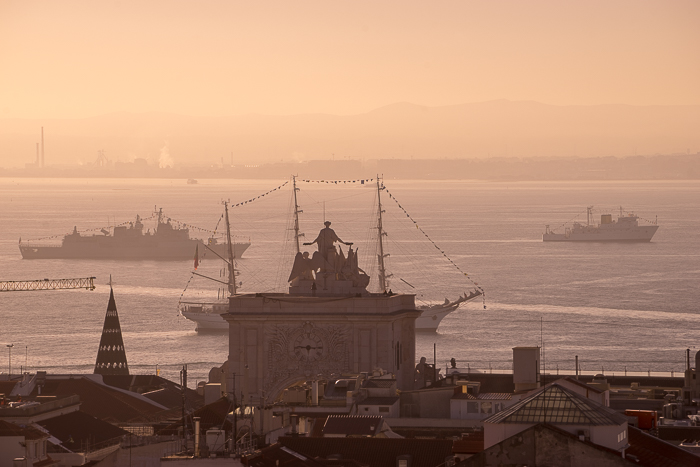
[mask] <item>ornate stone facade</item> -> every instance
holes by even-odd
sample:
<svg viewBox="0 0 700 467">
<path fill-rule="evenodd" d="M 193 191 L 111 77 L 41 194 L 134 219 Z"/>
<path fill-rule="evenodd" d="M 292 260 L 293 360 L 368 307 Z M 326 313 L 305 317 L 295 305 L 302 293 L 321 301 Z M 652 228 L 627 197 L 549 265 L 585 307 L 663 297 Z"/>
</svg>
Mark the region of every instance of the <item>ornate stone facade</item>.
<svg viewBox="0 0 700 467">
<path fill-rule="evenodd" d="M 317 244 L 318 249 L 311 258 L 307 252 L 297 253 L 289 281 L 289 294 L 240 294 L 229 297 L 229 313 L 221 315 L 229 322 L 229 356 L 226 388 L 231 388 L 248 403 L 257 404 L 261 401 L 274 401 L 283 390 L 296 382 L 331 378 L 371 371 L 381 368 L 395 375 L 398 390 L 413 389 L 415 357 L 415 319 L 421 314 L 415 307 L 414 295 L 373 294 L 365 290 L 371 278 L 358 267 L 357 251 L 352 249 L 352 243 L 341 241 L 327 220 L 315 241 L 304 245 Z M 335 243 L 349 246 L 346 255 Z"/>
<path fill-rule="evenodd" d="M 380 367 L 396 375 L 398 389 L 412 389 L 415 357 L 415 318 L 421 313 L 415 309 L 413 295 L 385 295 L 381 294 L 358 297 L 313 297 L 282 294 L 249 294 L 230 297 L 230 313 L 223 315 L 229 323 L 229 380 L 238 397 L 242 396 L 251 403 L 262 400 L 272 401 L 288 386 L 299 381 L 325 379 L 364 372 Z"/>
</svg>

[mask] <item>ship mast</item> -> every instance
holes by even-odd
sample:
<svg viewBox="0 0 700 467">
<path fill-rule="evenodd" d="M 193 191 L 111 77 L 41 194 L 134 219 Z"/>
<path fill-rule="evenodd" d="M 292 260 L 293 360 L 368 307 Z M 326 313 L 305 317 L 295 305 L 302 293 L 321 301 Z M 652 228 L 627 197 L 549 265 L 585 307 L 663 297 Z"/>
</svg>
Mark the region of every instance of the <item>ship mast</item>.
<svg viewBox="0 0 700 467">
<path fill-rule="evenodd" d="M 292 175 L 293 181 L 294 205 L 294 214 L 295 218 L 294 221 L 294 225 L 296 253 L 300 253 L 300 247 L 299 238 L 304 236 L 304 234 L 299 232 L 299 214 L 304 212 L 301 210 L 299 208 L 297 197 L 297 193 L 300 189 L 296 185 L 296 177 Z"/>
<path fill-rule="evenodd" d="M 228 287 L 230 295 L 235 295 L 237 292 L 236 288 L 235 271 L 233 247 L 231 236 L 229 217 L 228 208 L 228 202 L 224 200 L 225 212 L 225 219 L 227 236 L 228 246 L 228 264 L 229 276 Z"/>
<path fill-rule="evenodd" d="M 391 275 L 387 275 L 384 260 L 390 254 L 384 254 L 383 243 L 383 237 L 388 234 L 383 230 L 382 215 L 383 211 L 381 201 L 381 192 L 384 188 L 383 184 L 377 175 L 378 214 L 378 221 L 377 225 L 379 245 L 378 263 L 379 273 L 379 285 L 381 291 L 386 292 L 387 286 L 387 280 Z"/>
</svg>

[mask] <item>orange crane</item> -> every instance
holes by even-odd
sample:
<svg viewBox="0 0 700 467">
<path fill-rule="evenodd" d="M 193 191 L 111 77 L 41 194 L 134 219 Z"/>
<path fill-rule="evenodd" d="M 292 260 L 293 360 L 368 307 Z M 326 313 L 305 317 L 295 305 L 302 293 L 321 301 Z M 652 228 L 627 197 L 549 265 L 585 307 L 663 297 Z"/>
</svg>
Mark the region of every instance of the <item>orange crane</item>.
<svg viewBox="0 0 700 467">
<path fill-rule="evenodd" d="M 67 289 L 80 289 L 95 290 L 94 281 L 95 277 L 88 277 L 86 278 L 54 279 L 33 280 L 23 281 L 0 281 L 0 292 L 23 291 L 56 290 Z"/>
</svg>

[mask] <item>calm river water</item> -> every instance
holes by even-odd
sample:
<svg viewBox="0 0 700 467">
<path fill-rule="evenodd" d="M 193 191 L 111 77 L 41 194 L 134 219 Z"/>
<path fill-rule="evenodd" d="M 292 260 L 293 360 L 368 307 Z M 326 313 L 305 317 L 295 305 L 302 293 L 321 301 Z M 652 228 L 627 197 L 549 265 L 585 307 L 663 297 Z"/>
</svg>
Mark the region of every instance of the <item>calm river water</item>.
<svg viewBox="0 0 700 467">
<path fill-rule="evenodd" d="M 696 295 L 700 279 L 700 184 L 695 182 L 547 182 L 385 181 L 389 193 L 382 193 L 393 292 L 416 293 L 419 300 L 431 303 L 454 297 L 474 286 L 441 254 L 440 249 L 486 291 L 486 309 L 481 301 L 467 304 L 446 318 L 436 333 L 418 334 L 416 354 L 432 360 L 435 343 L 439 367 L 453 357 L 469 368 L 510 369 L 513 346 L 545 345 L 547 371 L 573 369 L 576 354 L 584 371 L 683 371 L 686 347 L 695 352 L 700 344 L 700 309 Z M 250 240 L 253 244 L 238 262 L 244 292 L 284 291 L 294 252 L 291 241 L 292 183 L 257 199 L 286 181 L 201 180 L 196 186 L 181 180 L 14 179 L 0 179 L 0 281 L 97 276 L 97 290 L 0 293 L 0 345 L 13 343 L 12 366 L 57 373 L 92 372 L 109 294 L 109 279 L 111 275 L 131 372 L 153 372 L 158 364 L 164 376 L 177 380 L 181 364 L 188 363 L 193 383 L 227 358 L 227 335 L 201 335 L 177 312 L 180 298 L 210 300 L 217 297 L 217 284 L 192 275 L 192 261 L 22 260 L 17 244 L 20 237 L 25 241 L 56 235 L 57 242 L 76 225 L 79 231 L 100 228 L 151 215 L 156 205 L 175 220 L 213 231 L 221 217 L 223 198 L 234 204 L 253 200 L 230 210 L 235 235 Z M 376 189 L 356 183 L 298 183 L 302 230 L 311 241 L 328 218 L 337 234 L 359 248 L 362 269 L 376 277 Z M 617 216 L 619 206 L 661 226 L 650 244 L 542 243 L 541 238 L 545 223 L 554 228 L 577 216 L 585 222 L 585 206 Z M 219 278 L 222 263 L 207 256 L 198 272 Z M 192 235 L 204 237 L 208 234 L 192 229 Z M 7 371 L 8 353 L 0 370 Z"/>
</svg>

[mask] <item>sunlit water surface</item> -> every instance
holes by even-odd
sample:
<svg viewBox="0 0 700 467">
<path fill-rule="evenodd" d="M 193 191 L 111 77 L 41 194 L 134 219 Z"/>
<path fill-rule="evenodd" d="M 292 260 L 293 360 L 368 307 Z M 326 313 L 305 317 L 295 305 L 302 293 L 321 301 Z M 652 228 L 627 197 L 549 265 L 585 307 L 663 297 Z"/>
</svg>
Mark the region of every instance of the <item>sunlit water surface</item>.
<svg viewBox="0 0 700 467">
<path fill-rule="evenodd" d="M 480 300 L 463 306 L 444 320 L 437 333 L 418 334 L 416 354 L 432 360 L 435 343 L 439 367 L 453 357 L 469 368 L 509 369 L 513 346 L 545 345 L 548 371 L 573 368 L 576 354 L 587 371 L 683 371 L 685 348 L 697 349 L 700 342 L 700 317 L 696 293 L 700 278 L 700 184 L 696 182 L 559 182 L 521 183 L 402 181 L 385 180 L 389 191 L 382 194 L 392 291 L 416 294 L 421 302 L 438 302 L 474 287 L 442 254 L 441 250 L 486 291 L 486 309 Z M 184 180 L 0 179 L 0 281 L 97 276 L 96 291 L 77 290 L 0 293 L 0 344 L 12 344 L 12 366 L 59 373 L 92 372 L 108 299 L 111 274 L 129 364 L 133 373 L 154 372 L 157 364 L 163 375 L 176 380 L 182 364 L 188 363 L 192 382 L 205 379 L 210 368 L 227 359 L 228 336 L 197 334 L 193 324 L 178 314 L 178 300 L 215 300 L 218 284 L 192 275 L 193 261 L 21 260 L 17 239 L 28 240 L 67 233 L 77 226 L 78 230 L 97 229 L 152 214 L 155 205 L 163 208 L 170 218 L 205 229 L 221 231 L 222 199 L 237 203 L 254 200 L 230 210 L 235 235 L 250 240 L 253 244 L 238 262 L 244 292 L 284 291 L 293 256 L 290 184 L 257 199 L 286 181 L 201 180 L 198 185 L 187 185 Z M 361 267 L 376 278 L 376 190 L 360 184 L 300 183 L 301 227 L 308 241 L 314 239 L 326 216 L 339 236 L 359 248 Z M 620 205 L 652 222 L 657 215 L 660 228 L 650 244 L 542 243 L 541 238 L 545 223 L 555 228 L 578 214 L 583 222 L 587 204 L 616 215 Z M 207 256 L 197 272 L 219 278 L 222 262 Z M 8 353 L 0 369 L 7 371 Z M 203 237 L 208 233 L 192 230 L 193 234 Z"/>
</svg>

